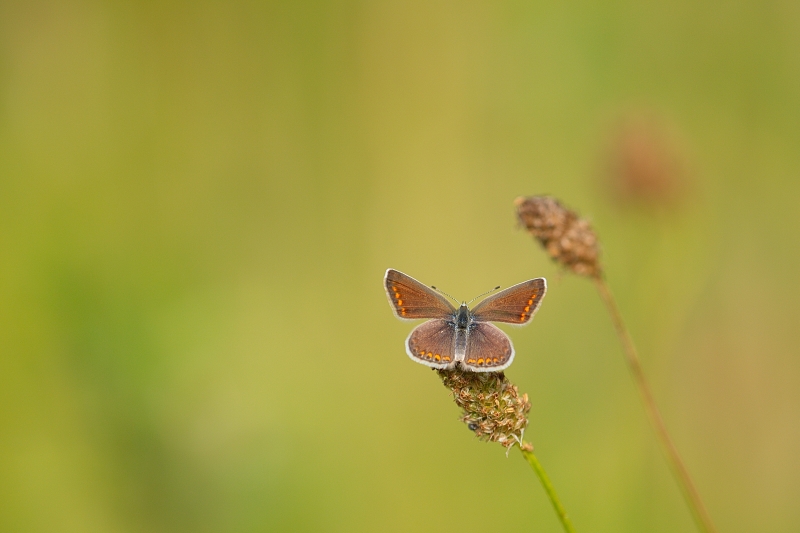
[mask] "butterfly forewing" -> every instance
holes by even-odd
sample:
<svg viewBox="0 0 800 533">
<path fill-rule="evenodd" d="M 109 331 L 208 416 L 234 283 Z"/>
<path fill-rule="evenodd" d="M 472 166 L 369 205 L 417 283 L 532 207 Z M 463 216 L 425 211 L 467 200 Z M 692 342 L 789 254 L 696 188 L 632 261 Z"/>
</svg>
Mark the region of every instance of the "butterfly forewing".
<svg viewBox="0 0 800 533">
<path fill-rule="evenodd" d="M 514 349 L 508 336 L 493 324 L 487 323 L 475 323 L 469 331 L 465 355 L 462 364 L 467 368 L 474 371 L 485 372 L 498 371 L 504 369 L 510 365 L 514 357 Z"/>
<path fill-rule="evenodd" d="M 455 363 L 455 340 L 453 324 L 443 319 L 435 319 L 426 322 L 416 327 L 409 336 L 406 342 L 406 351 L 413 360 L 434 368 L 445 368 L 451 366 Z"/>
<path fill-rule="evenodd" d="M 408 319 L 431 318 L 444 318 L 452 316 L 455 312 L 455 308 L 448 300 L 438 293 L 414 279 L 394 269 L 387 269 L 385 277 L 385 288 L 390 302 L 395 313 L 399 318 Z"/>
<path fill-rule="evenodd" d="M 480 302 L 471 312 L 473 319 L 477 321 L 489 321 L 509 323 L 520 325 L 529 322 L 537 310 L 546 291 L 546 283 L 544 278 L 537 278 L 513 286 L 489 297 Z"/>
</svg>

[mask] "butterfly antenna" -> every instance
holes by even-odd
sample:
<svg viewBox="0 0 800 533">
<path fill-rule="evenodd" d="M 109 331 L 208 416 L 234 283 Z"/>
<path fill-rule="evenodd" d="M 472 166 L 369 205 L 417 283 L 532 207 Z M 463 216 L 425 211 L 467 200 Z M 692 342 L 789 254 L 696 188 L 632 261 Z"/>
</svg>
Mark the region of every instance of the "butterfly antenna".
<svg viewBox="0 0 800 533">
<path fill-rule="evenodd" d="M 468 304 L 472 303 L 474 300 L 482 297 L 495 291 L 500 289 L 500 286 L 498 286 L 494 288 L 478 296 L 477 296 L 468 302 L 466 303 Z"/>
<path fill-rule="evenodd" d="M 431 288 L 440 293 L 450 298 L 460 305 L 461 302 L 460 302 L 456 299 L 447 293 L 441 290 L 434 286 L 431 286 Z"/>
</svg>

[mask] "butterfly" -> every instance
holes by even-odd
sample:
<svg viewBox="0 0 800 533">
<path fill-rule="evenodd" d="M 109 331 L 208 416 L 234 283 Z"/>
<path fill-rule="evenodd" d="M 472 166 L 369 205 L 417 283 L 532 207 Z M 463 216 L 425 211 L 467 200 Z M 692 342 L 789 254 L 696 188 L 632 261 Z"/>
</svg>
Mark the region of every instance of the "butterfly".
<svg viewBox="0 0 800 533">
<path fill-rule="evenodd" d="M 465 369 L 477 372 L 493 372 L 505 369 L 512 363 L 515 353 L 510 338 L 501 330 L 489 322 L 499 322 L 521 325 L 527 324 L 537 311 L 546 292 L 546 280 L 542 278 L 531 279 L 487 297 L 470 310 L 465 302 L 456 309 L 442 294 L 397 270 L 387 269 L 384 279 L 384 284 L 389 301 L 396 316 L 401 319 L 430 319 L 414 328 L 406 340 L 406 353 L 416 362 L 438 369 L 453 369 L 458 363 Z"/>
</svg>

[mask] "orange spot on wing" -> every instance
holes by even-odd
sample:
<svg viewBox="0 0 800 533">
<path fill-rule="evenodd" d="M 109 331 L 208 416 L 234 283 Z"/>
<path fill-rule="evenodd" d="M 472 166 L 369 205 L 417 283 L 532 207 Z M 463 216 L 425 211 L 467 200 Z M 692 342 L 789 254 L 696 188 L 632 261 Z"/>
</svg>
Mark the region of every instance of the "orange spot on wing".
<svg viewBox="0 0 800 533">
<path fill-rule="evenodd" d="M 530 308 L 530 306 L 526 306 L 524 309 L 524 310 L 526 313 L 529 312 Z"/>
<path fill-rule="evenodd" d="M 530 300 L 529 298 L 528 305 L 532 305 L 533 301 L 533 298 L 531 298 Z"/>
<path fill-rule="evenodd" d="M 398 299 L 397 304 L 398 305 L 402 306 L 403 305 L 403 301 L 400 299 Z"/>
<path fill-rule="evenodd" d="M 483 358 L 479 358 L 477 361 L 478 366 L 479 365 L 483 365 L 484 361 L 484 359 Z"/>
<path fill-rule="evenodd" d="M 451 357 L 449 356 L 443 356 L 443 361 L 448 362 L 452 361 L 451 360 Z"/>
<path fill-rule="evenodd" d="M 435 354 L 434 357 L 435 361 L 439 362 L 441 360 L 441 356 L 439 354 Z"/>
<path fill-rule="evenodd" d="M 401 315 L 404 316 L 406 315 L 406 311 L 405 309 L 401 309 Z"/>
<path fill-rule="evenodd" d="M 475 359 L 468 359 L 467 362 L 469 364 L 474 364 L 476 362 Z"/>
<path fill-rule="evenodd" d="M 495 358 L 497 357 L 493 358 L 493 362 L 494 364 L 498 364 L 499 360 L 499 358 Z"/>
<path fill-rule="evenodd" d="M 395 292 L 395 297 L 399 299 L 400 298 L 400 294 L 399 292 Z"/>
</svg>

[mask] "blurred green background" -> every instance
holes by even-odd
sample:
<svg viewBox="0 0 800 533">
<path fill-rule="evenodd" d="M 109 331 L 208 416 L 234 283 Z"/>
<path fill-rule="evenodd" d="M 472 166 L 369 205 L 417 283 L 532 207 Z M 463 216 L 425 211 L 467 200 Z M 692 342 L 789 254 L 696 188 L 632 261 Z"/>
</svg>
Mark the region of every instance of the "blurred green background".
<svg viewBox="0 0 800 533">
<path fill-rule="evenodd" d="M 0 530 L 12 532 L 561 531 L 541 487 L 518 453 L 476 440 L 458 419 L 458 410 L 433 372 L 408 360 L 402 344 L 412 325 L 394 319 L 380 283 L 386 267 L 394 267 L 463 299 L 539 275 L 549 278 L 548 296 L 530 327 L 510 330 L 518 355 L 507 374 L 532 400 L 529 436 L 580 532 L 694 531 L 694 526 L 647 423 L 607 315 L 590 281 L 562 273 L 516 224 L 511 203 L 517 195 L 552 193 L 590 219 L 601 237 L 608 278 L 637 343 L 668 426 L 721 533 L 800 530 L 800 322 L 800 6 L 792 1 L 549 4 L 545 2 L 42 2 L 0 2 Z"/>
</svg>

